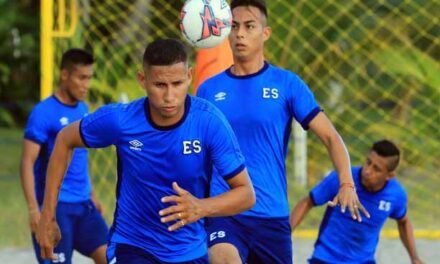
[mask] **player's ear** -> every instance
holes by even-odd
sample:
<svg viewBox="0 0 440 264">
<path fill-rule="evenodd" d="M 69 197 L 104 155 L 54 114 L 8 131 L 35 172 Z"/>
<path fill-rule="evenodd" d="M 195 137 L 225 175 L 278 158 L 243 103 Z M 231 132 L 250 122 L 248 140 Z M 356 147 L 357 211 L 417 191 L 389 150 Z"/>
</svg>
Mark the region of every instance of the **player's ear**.
<svg viewBox="0 0 440 264">
<path fill-rule="evenodd" d="M 393 171 L 389 171 L 386 179 L 389 180 L 391 179 L 396 175 L 394 169 Z"/>
<path fill-rule="evenodd" d="M 193 74 L 193 69 L 190 65 L 188 68 L 188 74 L 187 72 L 188 76 L 189 83 L 191 83 Z"/>
<path fill-rule="evenodd" d="M 66 81 L 68 79 L 69 75 L 69 70 L 67 69 L 61 69 L 60 76 L 60 77 L 62 81 Z"/>
<path fill-rule="evenodd" d="M 145 89 L 145 73 L 141 70 L 140 69 L 137 73 L 136 77 L 139 84 L 140 84 L 143 89 Z"/>
<path fill-rule="evenodd" d="M 263 40 L 266 41 L 270 38 L 272 32 L 271 27 L 267 26 L 266 25 L 263 29 Z"/>
</svg>

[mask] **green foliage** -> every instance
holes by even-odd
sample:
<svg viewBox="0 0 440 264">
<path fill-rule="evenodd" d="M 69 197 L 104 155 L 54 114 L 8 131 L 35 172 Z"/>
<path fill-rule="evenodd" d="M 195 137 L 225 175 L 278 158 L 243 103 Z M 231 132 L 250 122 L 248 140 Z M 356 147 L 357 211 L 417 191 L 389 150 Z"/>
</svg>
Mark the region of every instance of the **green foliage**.
<svg viewBox="0 0 440 264">
<path fill-rule="evenodd" d="M 439 64 L 431 57 L 430 57 L 423 52 L 414 47 L 409 48 L 386 45 L 385 47 L 372 53 L 373 60 L 386 72 L 390 75 L 396 78 L 402 78 L 406 80 L 416 81 L 422 85 L 428 87 L 434 95 L 440 93 L 440 71 Z"/>
<path fill-rule="evenodd" d="M 9 117 L 14 117 L 14 121 L 23 124 L 28 114 L 26 104 L 38 101 L 39 81 L 39 67 L 38 63 L 39 57 L 38 30 L 39 23 L 38 10 L 39 1 L 35 1 L 18 0 L 16 1 L 0 1 L 0 102 L 0 106 L 4 104 L 9 115 L 3 113 L 0 117 L 0 125 L 11 125 L 15 123 L 10 121 Z M 29 101 L 24 104 L 20 104 L 25 97 Z"/>
<path fill-rule="evenodd" d="M 9 112 L 2 108 L 0 108 L 0 127 L 11 127 L 15 125 L 15 122 L 10 112 Z"/>
</svg>

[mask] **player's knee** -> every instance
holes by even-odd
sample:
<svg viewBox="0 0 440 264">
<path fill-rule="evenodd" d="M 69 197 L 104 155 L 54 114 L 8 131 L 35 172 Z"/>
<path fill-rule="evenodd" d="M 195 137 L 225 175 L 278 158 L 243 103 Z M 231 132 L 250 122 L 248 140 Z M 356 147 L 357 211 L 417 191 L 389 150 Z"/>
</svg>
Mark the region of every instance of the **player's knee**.
<svg viewBox="0 0 440 264">
<path fill-rule="evenodd" d="M 211 264 L 242 264 L 242 262 L 239 253 L 237 249 L 234 245 L 227 243 L 218 243 L 220 244 L 216 244 L 209 248 L 209 259 Z"/>
</svg>

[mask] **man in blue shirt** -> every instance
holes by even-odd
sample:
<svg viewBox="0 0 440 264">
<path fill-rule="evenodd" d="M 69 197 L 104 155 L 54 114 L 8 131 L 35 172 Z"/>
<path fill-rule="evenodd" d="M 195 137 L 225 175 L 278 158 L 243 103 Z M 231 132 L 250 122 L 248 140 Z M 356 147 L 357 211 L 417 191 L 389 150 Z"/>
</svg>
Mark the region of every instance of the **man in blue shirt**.
<svg viewBox="0 0 440 264">
<path fill-rule="evenodd" d="M 204 217 L 232 215 L 248 209 L 255 203 L 255 197 L 250 180 L 244 165 L 244 160 L 232 129 L 220 111 L 207 101 L 187 94 L 191 78 L 191 70 L 188 65 L 188 55 L 182 43 L 176 40 L 154 40 L 145 50 L 143 62 L 143 71 L 138 73 L 137 79 L 149 95 L 127 104 L 114 104 L 102 107 L 94 113 L 67 127 L 59 134 L 55 147 L 54 154 L 49 162 L 48 177 L 42 215 L 37 234 L 38 242 L 44 250 L 43 257 L 51 258 L 54 243 L 58 238 L 54 212 L 58 187 L 62 179 L 64 170 L 68 161 L 68 153 L 75 147 L 87 146 L 97 148 L 115 145 L 118 161 L 117 203 L 110 235 L 110 243 L 107 255 L 109 263 L 208 263 Z M 218 172 L 217 176 L 228 183 L 230 191 L 214 197 L 208 197 L 213 165 Z"/>
<path fill-rule="evenodd" d="M 309 262 L 313 264 L 340 263 L 360 263 L 371 264 L 375 263 L 374 253 L 379 239 L 380 231 L 388 217 L 397 220 L 400 237 L 408 252 L 412 263 L 417 264 L 422 263 L 417 254 L 412 226 L 407 213 L 407 195 L 404 189 L 395 177 L 395 173 L 400 157 L 400 151 L 393 143 L 387 140 L 382 140 L 373 144 L 362 167 L 354 167 L 352 171 L 356 188 L 361 202 L 370 213 L 372 217 L 360 223 L 351 221 L 350 215 L 336 212 L 334 208 L 328 207 L 323 218 L 313 254 Z M 326 204 L 337 193 L 340 187 L 340 183 L 337 176 L 337 172 L 333 171 L 311 190 L 308 196 L 303 198 L 292 211 L 291 220 L 292 229 L 296 228 L 312 207 Z"/>
<path fill-rule="evenodd" d="M 289 215 L 285 161 L 293 118 L 305 129 L 309 129 L 317 135 L 326 147 L 344 185 L 334 197 L 334 203 L 340 203 L 343 212 L 347 206 L 354 219 L 361 220 L 358 208 L 362 209 L 354 189 L 348 154 L 341 138 L 318 104 L 309 88 L 296 74 L 269 64 L 264 58 L 264 43 L 270 36 L 271 30 L 267 25 L 267 10 L 263 0 L 232 0 L 231 5 L 233 17 L 232 29 L 229 39 L 233 55 L 234 63 L 229 69 L 206 81 L 198 88 L 198 96 L 209 100 L 223 112 L 233 128 L 246 160 L 246 164 L 255 189 L 257 200 L 256 204 L 252 209 L 234 217 L 209 219 L 208 225 L 210 256 L 213 263 L 292 263 L 291 233 L 289 223 Z M 211 194 L 216 195 L 229 189 L 219 177 L 214 177 Z"/>
<path fill-rule="evenodd" d="M 53 150 L 56 136 L 62 128 L 86 116 L 89 110 L 83 101 L 86 97 L 93 73 L 92 65 L 94 61 L 92 55 L 81 49 L 71 49 L 63 54 L 61 62 L 60 83 L 58 88 L 53 95 L 42 101 L 32 110 L 25 130 L 21 166 L 21 181 L 27 204 L 34 247 L 39 263 L 45 263 L 40 256 L 40 250 L 34 236 L 40 216 L 40 211 L 43 201 L 47 167 L 49 158 Z M 97 263 L 106 263 L 106 242 L 108 229 L 100 212 L 100 204 L 94 199 L 92 200 L 92 193 L 88 169 L 87 149 L 78 147 L 73 153 L 72 160 L 67 170 L 64 181 L 60 188 L 59 201 L 56 212 L 63 238 L 54 250 L 54 254 L 57 258 L 57 263 L 70 263 L 74 248 L 82 254 L 90 257 Z"/>
</svg>

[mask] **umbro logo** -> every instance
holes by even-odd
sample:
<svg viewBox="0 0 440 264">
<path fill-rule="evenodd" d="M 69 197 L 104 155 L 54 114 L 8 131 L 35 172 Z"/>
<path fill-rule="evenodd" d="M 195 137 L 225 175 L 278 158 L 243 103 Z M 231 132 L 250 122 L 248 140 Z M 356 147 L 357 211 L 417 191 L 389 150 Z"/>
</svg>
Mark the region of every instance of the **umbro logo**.
<svg viewBox="0 0 440 264">
<path fill-rule="evenodd" d="M 63 126 L 65 126 L 69 124 L 69 119 L 67 117 L 63 117 L 59 119 L 60 124 Z"/>
<path fill-rule="evenodd" d="M 143 145 L 143 143 L 138 140 L 131 140 L 133 141 L 129 141 L 130 146 L 131 144 L 130 149 L 132 150 L 139 151 L 143 150 L 141 148 Z"/>
<path fill-rule="evenodd" d="M 226 93 L 224 92 L 220 92 L 216 94 L 215 97 L 215 101 L 219 101 L 227 99 L 226 98 Z"/>
</svg>

